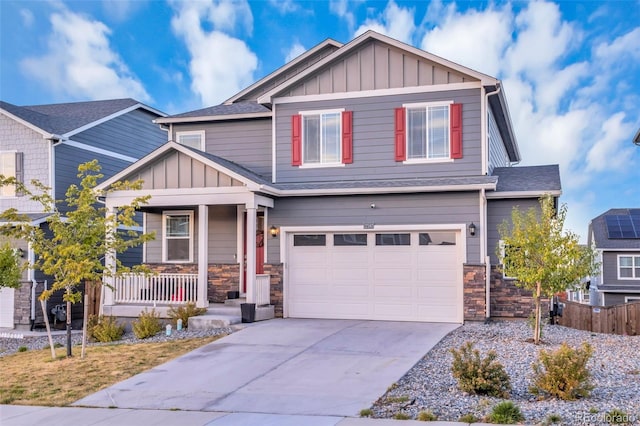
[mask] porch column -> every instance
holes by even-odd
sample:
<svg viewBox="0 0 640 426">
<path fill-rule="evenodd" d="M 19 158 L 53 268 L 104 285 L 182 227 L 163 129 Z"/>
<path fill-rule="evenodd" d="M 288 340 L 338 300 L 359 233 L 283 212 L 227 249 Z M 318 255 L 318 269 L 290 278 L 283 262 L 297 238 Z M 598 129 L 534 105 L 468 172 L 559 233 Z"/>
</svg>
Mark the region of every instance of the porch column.
<svg viewBox="0 0 640 426">
<path fill-rule="evenodd" d="M 110 248 L 105 255 L 105 265 L 103 277 L 103 281 L 100 307 L 99 308 L 99 315 L 110 315 L 111 308 L 114 304 L 114 278 L 116 271 L 116 251 Z M 107 210 L 106 214 L 108 219 L 109 218 L 116 214 L 115 208 L 111 206 L 107 206 Z M 114 229 L 110 228 L 106 232 L 105 239 L 111 240 L 115 231 Z M 106 307 L 107 312 L 104 311 Z"/>
<path fill-rule="evenodd" d="M 208 217 L 209 205 L 198 205 L 198 277 L 197 296 L 196 307 L 208 307 L 208 241 L 209 237 L 208 228 Z"/>
<path fill-rule="evenodd" d="M 246 299 L 247 303 L 255 303 L 255 295 L 256 265 L 256 233 L 257 211 L 256 206 L 247 206 L 246 209 L 247 214 L 246 225 L 246 245 L 247 243 L 246 251 L 247 255 L 246 264 Z"/>
</svg>

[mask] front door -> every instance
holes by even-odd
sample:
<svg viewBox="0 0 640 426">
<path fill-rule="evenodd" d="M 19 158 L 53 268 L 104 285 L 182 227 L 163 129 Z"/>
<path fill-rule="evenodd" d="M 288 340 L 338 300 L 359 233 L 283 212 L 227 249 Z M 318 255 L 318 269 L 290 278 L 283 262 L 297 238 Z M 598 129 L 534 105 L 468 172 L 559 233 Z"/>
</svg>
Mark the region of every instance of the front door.
<svg viewBox="0 0 640 426">
<path fill-rule="evenodd" d="M 264 274 L 264 212 L 257 212 L 256 229 L 256 274 Z M 247 278 L 246 274 L 247 246 L 247 229 L 246 212 L 244 215 L 244 226 L 243 245 L 244 249 L 243 254 L 243 277 L 241 287 L 241 293 L 246 293 L 246 286 Z"/>
</svg>

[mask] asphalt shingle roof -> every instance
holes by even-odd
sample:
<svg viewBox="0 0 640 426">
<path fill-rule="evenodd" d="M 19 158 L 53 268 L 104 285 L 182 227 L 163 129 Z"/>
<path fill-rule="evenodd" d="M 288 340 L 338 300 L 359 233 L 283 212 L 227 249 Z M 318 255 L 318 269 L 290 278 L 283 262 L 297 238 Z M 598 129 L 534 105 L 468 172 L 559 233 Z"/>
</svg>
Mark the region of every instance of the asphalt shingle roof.
<svg viewBox="0 0 640 426">
<path fill-rule="evenodd" d="M 561 190 L 561 185 L 559 169 L 559 165 L 544 165 L 540 166 L 533 166 L 499 167 L 494 169 L 492 175 L 498 177 L 498 182 L 496 192 L 528 192 L 532 191 L 537 192 L 554 191 Z"/>
<path fill-rule="evenodd" d="M 612 239 L 608 238 L 608 234 L 604 216 L 613 215 L 629 215 L 629 209 L 625 208 L 613 208 L 594 218 L 589 225 L 589 244 L 593 241 L 598 249 L 638 249 L 640 252 L 640 239 L 628 239 L 618 238 Z M 632 209 L 640 209 L 640 207 L 632 207 Z"/>
<path fill-rule="evenodd" d="M 200 117 L 219 116 L 240 114 L 244 114 L 266 112 L 270 112 L 270 109 L 256 102 L 250 101 L 245 102 L 240 102 L 229 104 L 223 104 L 183 113 L 166 117 L 167 118 L 177 118 Z"/>
<path fill-rule="evenodd" d="M 476 176 L 474 177 L 460 177 L 426 178 L 396 179 L 372 180 L 350 181 L 320 182 L 298 183 L 292 183 L 270 184 L 274 187 L 285 190 L 303 190 L 340 189 L 384 188 L 421 187 L 460 186 L 483 184 L 495 184 L 497 180 L 494 176 Z"/>
<path fill-rule="evenodd" d="M 41 105 L 21 106 L 17 106 L 0 100 L 0 108 L 4 109 L 14 115 L 49 133 L 62 135 L 108 116 L 122 110 L 138 104 L 140 102 L 130 98 L 120 99 L 67 103 Z"/>
</svg>

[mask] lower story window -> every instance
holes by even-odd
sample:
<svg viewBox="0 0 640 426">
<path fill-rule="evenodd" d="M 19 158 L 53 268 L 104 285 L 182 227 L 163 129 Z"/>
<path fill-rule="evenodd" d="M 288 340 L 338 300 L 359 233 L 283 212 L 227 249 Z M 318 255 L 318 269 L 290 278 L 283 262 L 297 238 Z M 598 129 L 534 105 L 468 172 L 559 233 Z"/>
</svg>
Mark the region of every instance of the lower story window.
<svg viewBox="0 0 640 426">
<path fill-rule="evenodd" d="M 163 260 L 166 262 L 193 262 L 193 212 L 189 211 L 176 211 L 174 212 L 163 212 Z"/>
</svg>

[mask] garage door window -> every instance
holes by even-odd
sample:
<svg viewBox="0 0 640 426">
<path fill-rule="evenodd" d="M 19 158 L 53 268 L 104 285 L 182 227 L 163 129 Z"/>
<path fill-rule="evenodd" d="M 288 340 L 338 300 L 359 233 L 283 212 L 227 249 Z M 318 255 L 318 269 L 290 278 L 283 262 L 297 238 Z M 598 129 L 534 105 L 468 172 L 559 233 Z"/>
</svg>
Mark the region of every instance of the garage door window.
<svg viewBox="0 0 640 426">
<path fill-rule="evenodd" d="M 423 246 L 426 245 L 456 245 L 455 232 L 430 232 L 428 233 L 419 233 L 419 245 Z"/>
<path fill-rule="evenodd" d="M 305 235 L 294 235 L 294 246 L 326 246 L 326 235 L 322 234 L 307 234 Z"/>
<path fill-rule="evenodd" d="M 406 246 L 411 245 L 411 239 L 409 233 L 391 233 L 387 234 L 376 234 L 376 246 Z"/>
<path fill-rule="evenodd" d="M 334 234 L 334 246 L 367 246 L 367 234 Z"/>
</svg>

